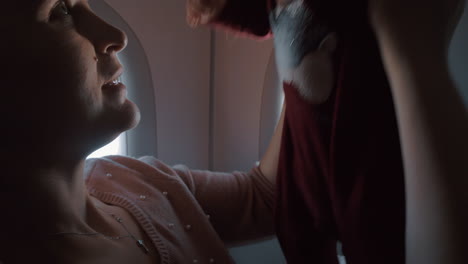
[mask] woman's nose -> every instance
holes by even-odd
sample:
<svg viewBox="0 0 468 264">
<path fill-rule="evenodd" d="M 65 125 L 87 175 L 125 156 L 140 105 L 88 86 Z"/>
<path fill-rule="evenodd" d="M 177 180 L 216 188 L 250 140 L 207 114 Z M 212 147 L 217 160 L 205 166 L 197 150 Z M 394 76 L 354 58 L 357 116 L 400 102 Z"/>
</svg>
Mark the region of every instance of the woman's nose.
<svg viewBox="0 0 468 264">
<path fill-rule="evenodd" d="M 127 46 L 128 40 L 127 35 L 121 30 L 109 24 L 100 18 L 95 15 L 96 22 L 93 26 L 94 35 L 93 40 L 96 49 L 98 53 L 110 55 L 113 53 L 117 53 L 123 50 Z"/>
<path fill-rule="evenodd" d="M 104 41 L 102 45 L 102 52 L 105 54 L 112 54 L 113 52 L 117 53 L 123 50 L 127 46 L 128 42 L 128 38 L 125 32 L 113 26 L 106 23 L 108 27 L 104 34 L 105 35 L 107 36 L 107 41 Z"/>
</svg>

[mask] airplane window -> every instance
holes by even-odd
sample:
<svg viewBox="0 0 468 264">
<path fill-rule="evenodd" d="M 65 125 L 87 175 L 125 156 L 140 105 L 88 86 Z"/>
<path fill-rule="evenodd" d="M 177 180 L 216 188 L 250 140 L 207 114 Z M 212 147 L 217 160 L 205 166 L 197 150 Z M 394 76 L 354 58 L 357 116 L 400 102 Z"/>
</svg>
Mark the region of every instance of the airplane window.
<svg viewBox="0 0 468 264">
<path fill-rule="evenodd" d="M 123 133 L 118 137 L 110 143 L 97 150 L 90 154 L 87 158 L 97 158 L 109 155 L 126 155 L 126 133 Z"/>
<path fill-rule="evenodd" d="M 461 95 L 464 100 L 466 106 L 468 107 L 468 76 L 466 73 L 466 64 L 468 60 L 468 53 L 466 48 L 468 44 L 468 35 L 466 34 L 468 27 L 468 11 L 465 11 L 463 16 L 453 38 L 450 49 L 450 58 L 449 56 L 450 67 L 454 79 L 458 85 L 459 89 Z"/>
</svg>

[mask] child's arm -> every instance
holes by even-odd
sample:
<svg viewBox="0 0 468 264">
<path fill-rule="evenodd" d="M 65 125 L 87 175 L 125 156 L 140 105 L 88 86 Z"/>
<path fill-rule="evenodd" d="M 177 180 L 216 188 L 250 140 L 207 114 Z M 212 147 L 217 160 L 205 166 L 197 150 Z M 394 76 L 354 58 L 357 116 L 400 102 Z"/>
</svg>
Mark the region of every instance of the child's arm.
<svg viewBox="0 0 468 264">
<path fill-rule="evenodd" d="M 268 12 L 268 0 L 187 0 L 187 4 L 186 8 L 187 12 L 187 23 L 194 27 L 209 24 L 226 28 L 236 32 L 262 37 L 266 37 L 270 34 L 270 30 Z"/>
<path fill-rule="evenodd" d="M 468 136 L 468 122 L 466 109 L 451 78 L 448 65 L 448 49 L 451 37 L 462 12 L 464 0 L 370 0 L 370 18 L 379 42 L 385 66 L 392 88 L 398 120 L 404 161 L 407 201 L 407 216 L 406 255 L 408 264 L 443 264 L 468 263 Z"/>
</svg>

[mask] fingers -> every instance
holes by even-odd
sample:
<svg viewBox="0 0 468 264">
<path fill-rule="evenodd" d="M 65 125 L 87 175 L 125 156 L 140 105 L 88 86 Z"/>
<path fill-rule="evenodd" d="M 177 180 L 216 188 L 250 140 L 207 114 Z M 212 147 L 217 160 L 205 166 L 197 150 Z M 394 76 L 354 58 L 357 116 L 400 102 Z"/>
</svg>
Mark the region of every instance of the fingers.
<svg viewBox="0 0 468 264">
<path fill-rule="evenodd" d="M 196 10 L 194 6 L 189 3 L 191 2 L 187 2 L 186 9 L 186 18 L 187 24 L 191 27 L 196 27 L 200 25 L 201 23 L 201 16 L 200 12 Z"/>
<path fill-rule="evenodd" d="M 192 27 L 195 27 L 200 25 L 207 24 L 214 20 L 219 14 L 225 6 L 226 0 L 187 0 L 186 9 L 186 16 L 187 24 Z"/>
<path fill-rule="evenodd" d="M 214 17 L 211 13 L 205 14 L 207 13 L 201 13 L 195 10 L 194 10 L 190 7 L 188 7 L 187 10 L 187 14 L 186 18 L 187 24 L 191 27 L 196 27 L 200 25 L 204 25 L 209 23 L 210 22 L 214 19 Z"/>
</svg>

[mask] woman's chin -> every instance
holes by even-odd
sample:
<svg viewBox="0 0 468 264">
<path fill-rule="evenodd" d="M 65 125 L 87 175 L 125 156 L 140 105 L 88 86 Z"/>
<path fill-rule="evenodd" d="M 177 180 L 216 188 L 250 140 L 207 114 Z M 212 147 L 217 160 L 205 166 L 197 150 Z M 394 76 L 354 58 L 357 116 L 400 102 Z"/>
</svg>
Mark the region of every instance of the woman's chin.
<svg viewBox="0 0 468 264">
<path fill-rule="evenodd" d="M 141 115 L 138 106 L 131 101 L 127 99 L 124 102 L 118 105 L 107 105 L 106 109 L 101 115 L 98 119 L 96 125 L 93 129 L 97 134 L 101 128 L 103 131 L 107 131 L 106 134 L 111 133 L 121 133 L 136 127 L 140 123 Z"/>
<path fill-rule="evenodd" d="M 137 105 L 131 101 L 127 99 L 126 99 L 124 103 L 120 109 L 122 111 L 120 111 L 122 115 L 122 119 L 121 119 L 123 127 L 122 126 L 123 131 L 120 132 L 122 132 L 135 128 L 139 123 L 141 119 L 141 114 L 139 109 Z"/>
</svg>

